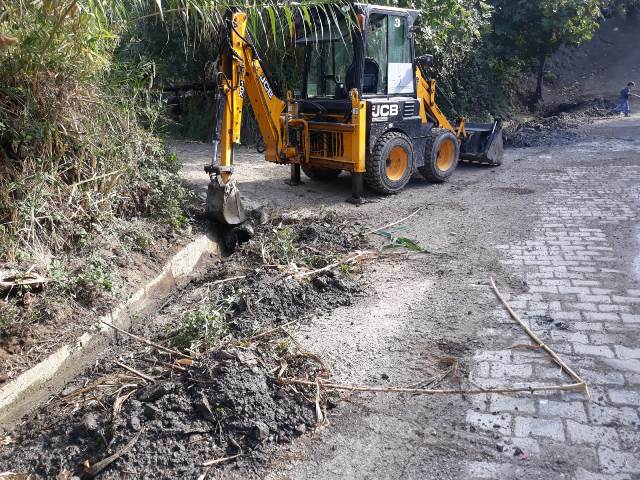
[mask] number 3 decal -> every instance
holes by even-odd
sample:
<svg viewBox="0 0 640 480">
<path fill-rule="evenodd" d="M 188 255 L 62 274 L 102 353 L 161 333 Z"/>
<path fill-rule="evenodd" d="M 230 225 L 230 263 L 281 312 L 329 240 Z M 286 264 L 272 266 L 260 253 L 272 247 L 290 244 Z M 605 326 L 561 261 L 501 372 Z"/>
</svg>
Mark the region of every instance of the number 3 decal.
<svg viewBox="0 0 640 480">
<path fill-rule="evenodd" d="M 401 27 L 401 20 L 398 18 L 396 18 L 394 22 L 395 29 L 396 28 L 397 28 Z"/>
</svg>

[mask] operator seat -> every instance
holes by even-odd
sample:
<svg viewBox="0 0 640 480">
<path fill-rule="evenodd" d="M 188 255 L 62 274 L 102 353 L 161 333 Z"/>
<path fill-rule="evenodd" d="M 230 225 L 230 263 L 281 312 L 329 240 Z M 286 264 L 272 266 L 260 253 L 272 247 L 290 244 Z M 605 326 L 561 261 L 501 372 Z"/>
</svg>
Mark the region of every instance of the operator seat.
<svg viewBox="0 0 640 480">
<path fill-rule="evenodd" d="M 365 58 L 364 64 L 363 85 L 363 94 L 377 94 L 380 72 L 380 67 L 378 63 L 372 58 Z"/>
<path fill-rule="evenodd" d="M 371 58 L 366 58 L 364 63 L 363 84 L 363 94 L 373 93 L 373 94 L 377 93 L 380 72 L 380 68 L 377 62 Z M 355 61 L 348 68 L 345 77 L 345 88 L 347 92 L 354 88 L 358 88 L 357 75 L 357 65 Z"/>
</svg>

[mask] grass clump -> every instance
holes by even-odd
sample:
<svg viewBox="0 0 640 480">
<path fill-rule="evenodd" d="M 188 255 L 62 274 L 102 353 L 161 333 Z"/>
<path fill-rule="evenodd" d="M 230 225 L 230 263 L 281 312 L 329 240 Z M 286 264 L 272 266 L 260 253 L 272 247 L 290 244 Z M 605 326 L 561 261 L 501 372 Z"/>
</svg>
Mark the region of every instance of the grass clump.
<svg viewBox="0 0 640 480">
<path fill-rule="evenodd" d="M 211 348 L 230 332 L 228 320 L 240 300 L 242 291 L 226 296 L 219 296 L 207 305 L 201 305 L 186 313 L 178 330 L 170 337 L 170 343 L 173 347 L 193 351 L 202 351 Z"/>
<path fill-rule="evenodd" d="M 0 3 L 0 261 L 11 262 L 33 257 L 72 251 L 88 246 L 94 236 L 107 229 L 117 218 L 154 217 L 168 229 L 186 229 L 189 222 L 183 208 L 189 196 L 178 175 L 179 166 L 174 155 L 168 154 L 163 143 L 154 133 L 162 111 L 150 92 L 154 66 L 140 58 L 136 62 L 118 59 L 114 53 L 127 26 L 126 15 L 105 2 L 62 2 L 17 0 Z M 142 251 L 149 240 L 138 238 Z"/>
</svg>

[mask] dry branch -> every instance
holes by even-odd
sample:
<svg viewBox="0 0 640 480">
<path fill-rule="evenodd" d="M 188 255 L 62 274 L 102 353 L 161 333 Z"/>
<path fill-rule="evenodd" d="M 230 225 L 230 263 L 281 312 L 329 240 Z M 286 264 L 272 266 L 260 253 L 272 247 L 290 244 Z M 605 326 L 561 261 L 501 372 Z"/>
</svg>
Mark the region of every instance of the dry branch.
<svg viewBox="0 0 640 480">
<path fill-rule="evenodd" d="M 581 390 L 584 391 L 588 398 L 590 399 L 590 395 L 587 384 L 577 373 L 573 370 L 549 347 L 525 324 L 503 296 L 498 289 L 492 276 L 490 278 L 490 283 L 496 295 L 508 311 L 512 318 L 519 323 L 532 340 L 536 342 L 539 347 L 549 354 L 556 364 L 581 386 Z"/>
<path fill-rule="evenodd" d="M 185 354 L 173 349 L 160 345 L 149 340 L 143 337 L 135 335 L 112 324 L 104 321 L 100 321 L 105 325 L 121 333 L 130 337 L 139 342 L 146 344 L 166 353 L 167 353 L 187 358 L 194 359 L 189 355 Z"/>
<path fill-rule="evenodd" d="M 203 463 L 202 462 L 202 466 L 210 466 L 219 464 L 239 457 L 242 454 L 237 454 L 231 456 L 210 460 Z"/>
<path fill-rule="evenodd" d="M 89 478 L 93 478 L 97 475 L 112 463 L 119 459 L 123 455 L 129 451 L 135 444 L 144 430 L 142 429 L 136 434 L 134 438 L 129 441 L 121 450 L 99 461 L 89 468 L 86 474 Z"/>
<path fill-rule="evenodd" d="M 570 391 L 583 390 L 584 387 L 582 383 L 559 385 L 527 386 L 528 387 L 510 388 L 444 389 L 425 389 L 398 387 L 384 387 L 358 386 L 339 384 L 320 381 L 322 380 L 313 381 L 298 379 L 288 379 L 280 378 L 273 380 L 277 383 L 284 385 L 297 385 L 315 387 L 319 385 L 326 389 L 335 390 L 367 392 L 380 393 L 402 393 L 418 395 L 443 395 L 466 394 L 471 395 L 497 393 L 495 394 L 516 393 L 529 393 L 545 391 Z"/>
<path fill-rule="evenodd" d="M 376 233 L 382 230 L 385 230 L 391 227 L 395 226 L 408 220 L 416 215 L 421 211 L 425 208 L 424 207 L 420 207 L 422 208 L 419 208 L 411 214 L 399 220 L 389 224 L 387 224 L 381 227 L 365 232 L 366 235 Z"/>
<path fill-rule="evenodd" d="M 114 362 L 119 366 L 123 368 L 133 374 L 141 378 L 146 381 L 154 383 L 156 379 L 137 370 L 119 361 Z"/>
<path fill-rule="evenodd" d="M 340 260 L 324 267 L 319 269 L 314 270 L 296 274 L 289 276 L 289 278 L 294 278 L 298 279 L 313 275 L 327 271 L 331 270 L 344 264 L 350 264 L 355 263 L 359 260 L 364 258 L 367 256 L 379 256 L 379 252 L 373 251 L 359 251 L 354 255 L 348 258 Z"/>
</svg>

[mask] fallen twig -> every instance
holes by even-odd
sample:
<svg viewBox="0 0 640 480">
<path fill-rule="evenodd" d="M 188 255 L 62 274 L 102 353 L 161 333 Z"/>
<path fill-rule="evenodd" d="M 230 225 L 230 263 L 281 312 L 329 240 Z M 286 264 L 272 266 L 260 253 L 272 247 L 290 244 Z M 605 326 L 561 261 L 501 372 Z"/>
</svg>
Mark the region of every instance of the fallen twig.
<svg viewBox="0 0 640 480">
<path fill-rule="evenodd" d="M 141 429 L 121 450 L 99 461 L 92 466 L 87 469 L 86 474 L 89 478 L 95 477 L 97 475 L 103 470 L 118 459 L 132 448 L 138 440 L 144 429 Z"/>
<path fill-rule="evenodd" d="M 492 276 L 490 278 L 490 283 L 496 295 L 508 311 L 512 318 L 521 325 L 525 331 L 538 345 L 542 349 L 551 356 L 555 363 L 559 365 L 570 377 L 577 382 L 590 400 L 591 397 L 588 388 L 587 383 L 574 371 L 549 347 L 525 324 L 503 296 L 498 289 Z"/>
<path fill-rule="evenodd" d="M 368 255 L 374 256 L 379 256 L 379 252 L 373 251 L 359 251 L 354 255 L 348 258 L 340 260 L 324 267 L 319 269 L 314 270 L 301 273 L 294 274 L 289 276 L 289 278 L 294 278 L 294 277 L 298 279 L 324 272 L 325 271 L 331 270 L 341 265 L 354 263 L 360 259 L 364 258 Z"/>
<path fill-rule="evenodd" d="M 240 276 L 236 276 L 214 281 L 207 285 L 212 286 L 221 284 L 237 280 L 243 279 L 247 277 L 246 275 L 242 275 Z"/>
<path fill-rule="evenodd" d="M 411 214 L 399 220 L 394 222 L 375 229 L 365 232 L 366 235 L 376 233 L 382 230 L 386 230 L 386 229 L 397 225 L 404 222 L 418 214 L 421 211 L 426 207 L 420 207 L 415 211 Z"/>
<path fill-rule="evenodd" d="M 114 362 L 119 366 L 123 368 L 133 374 L 149 382 L 155 382 L 155 378 L 145 374 L 119 361 Z"/>
<path fill-rule="evenodd" d="M 324 388 L 331 390 L 337 390 L 367 392 L 380 393 L 403 393 L 421 395 L 483 394 L 492 393 L 519 393 L 526 392 L 530 393 L 544 391 L 555 391 L 562 390 L 566 391 L 583 390 L 583 383 L 560 385 L 554 385 L 532 386 L 513 388 L 501 388 L 453 389 L 425 389 L 398 387 L 380 387 L 347 385 L 324 382 L 318 379 L 313 381 L 298 379 L 292 379 L 278 378 L 273 380 L 278 384 L 287 385 L 299 385 L 312 387 L 316 387 L 318 384 Z"/>
<path fill-rule="evenodd" d="M 142 343 L 146 344 L 164 352 L 180 356 L 186 358 L 194 359 L 193 357 L 187 354 L 182 353 L 176 350 L 160 345 L 149 340 L 143 337 L 138 336 L 124 330 L 110 323 L 104 321 L 100 321 L 105 325 L 110 327 L 117 331 L 126 335 Z"/>
<path fill-rule="evenodd" d="M 237 454 L 231 456 L 219 458 L 207 461 L 206 461 L 200 465 L 202 466 L 207 466 L 216 465 L 237 458 L 241 456 L 241 454 Z"/>
</svg>

